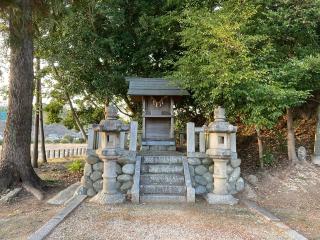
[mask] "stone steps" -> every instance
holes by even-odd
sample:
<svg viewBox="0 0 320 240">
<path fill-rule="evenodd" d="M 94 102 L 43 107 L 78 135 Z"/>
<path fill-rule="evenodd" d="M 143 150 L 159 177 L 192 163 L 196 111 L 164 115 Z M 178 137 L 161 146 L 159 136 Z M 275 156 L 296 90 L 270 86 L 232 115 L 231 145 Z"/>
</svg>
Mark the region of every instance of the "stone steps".
<svg viewBox="0 0 320 240">
<path fill-rule="evenodd" d="M 143 174 L 147 173 L 162 174 L 160 173 L 167 174 L 178 174 L 183 175 L 183 167 L 181 163 L 181 165 L 173 164 L 142 164 L 141 167 L 141 173 Z"/>
<path fill-rule="evenodd" d="M 186 188 L 185 186 L 167 185 L 140 185 L 140 192 L 143 194 L 166 194 L 181 195 L 185 195 L 186 193 Z"/>
<path fill-rule="evenodd" d="M 184 176 L 175 174 L 143 174 L 145 175 L 141 175 L 140 182 L 140 184 L 145 185 L 154 185 L 158 184 L 169 185 L 179 185 L 184 186 L 185 182 Z"/>
<path fill-rule="evenodd" d="M 159 203 L 163 202 L 172 203 L 177 202 L 179 203 L 187 201 L 186 196 L 186 188 L 184 175 L 183 162 L 185 156 L 179 155 L 176 151 L 171 154 L 148 155 L 142 157 L 141 171 L 140 180 L 140 202 L 151 203 Z"/>
<path fill-rule="evenodd" d="M 144 194 L 140 196 L 140 201 L 144 203 L 182 203 L 187 201 L 186 198 L 186 196 L 180 195 L 159 194 L 158 194 Z"/>
<path fill-rule="evenodd" d="M 143 163 L 146 164 L 182 164 L 184 157 L 185 156 L 145 156 L 143 159 Z"/>
</svg>

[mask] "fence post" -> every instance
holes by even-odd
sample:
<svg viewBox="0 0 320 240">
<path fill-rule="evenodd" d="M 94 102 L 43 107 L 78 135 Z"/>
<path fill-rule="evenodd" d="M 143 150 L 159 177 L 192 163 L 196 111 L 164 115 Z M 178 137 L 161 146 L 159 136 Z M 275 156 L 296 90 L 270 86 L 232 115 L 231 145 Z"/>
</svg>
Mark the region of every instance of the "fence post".
<svg viewBox="0 0 320 240">
<path fill-rule="evenodd" d="M 130 124 L 130 141 L 129 150 L 132 151 L 136 151 L 137 149 L 137 143 L 138 127 L 138 122 L 134 121 L 133 120 Z"/>
<path fill-rule="evenodd" d="M 121 133 L 120 131 L 120 137 L 119 141 L 120 141 L 119 145 L 120 149 L 124 149 L 125 147 L 125 138 L 126 132 L 122 131 Z"/>
<path fill-rule="evenodd" d="M 205 153 L 206 149 L 204 148 L 206 148 L 205 143 L 205 134 L 204 132 L 200 132 L 199 135 L 199 150 L 201 153 Z"/>
<path fill-rule="evenodd" d="M 189 122 L 188 124 L 187 122 L 187 150 L 188 154 L 189 152 L 191 153 L 195 152 L 195 124 L 193 122 Z"/>
</svg>

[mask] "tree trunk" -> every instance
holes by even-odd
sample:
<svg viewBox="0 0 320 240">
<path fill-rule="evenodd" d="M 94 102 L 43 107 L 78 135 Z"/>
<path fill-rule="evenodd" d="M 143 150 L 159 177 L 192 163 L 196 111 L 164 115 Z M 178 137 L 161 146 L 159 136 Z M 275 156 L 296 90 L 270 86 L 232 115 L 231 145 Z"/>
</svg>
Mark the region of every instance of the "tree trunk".
<svg viewBox="0 0 320 240">
<path fill-rule="evenodd" d="M 36 60 L 36 72 L 38 76 L 34 79 L 36 79 L 36 88 L 35 93 L 36 97 L 35 110 L 35 115 L 34 134 L 34 139 L 32 165 L 34 168 L 38 168 L 38 144 L 39 138 L 38 140 L 39 134 L 39 117 L 40 95 L 40 91 L 39 93 L 40 87 L 40 74 L 39 76 L 40 68 L 40 60 L 38 57 Z"/>
<path fill-rule="evenodd" d="M 40 116 L 40 129 L 41 145 L 42 161 L 43 163 L 47 163 L 46 151 L 45 144 L 44 126 L 43 113 L 42 101 L 41 92 L 41 82 L 40 83 L 40 110 L 39 108 Z M 41 79 L 39 80 L 41 81 Z"/>
<path fill-rule="evenodd" d="M 83 136 L 86 141 L 87 141 L 87 136 L 82 125 L 76 112 L 74 108 L 69 94 L 67 93 L 69 92 L 64 93 L 66 94 L 67 99 L 70 106 L 71 111 L 73 115 L 73 117 L 77 125 L 81 131 Z"/>
<path fill-rule="evenodd" d="M 314 152 L 314 153 L 312 157 L 312 162 L 317 165 L 320 165 L 320 104 L 318 105 L 317 114 L 317 123 L 315 135 Z"/>
<path fill-rule="evenodd" d="M 288 155 L 289 161 L 290 161 L 294 164 L 298 162 L 297 153 L 296 155 L 295 136 L 293 124 L 293 118 L 292 109 L 288 108 L 287 109 L 287 139 L 288 151 Z"/>
<path fill-rule="evenodd" d="M 22 183 L 25 188 L 32 193 L 39 199 L 43 198 L 41 191 L 37 190 L 41 188 L 41 180 L 37 175 L 31 165 L 31 156 L 30 150 L 32 122 L 33 75 L 33 52 L 32 29 L 32 13 L 31 0 L 25 0 L 20 2 L 14 12 L 10 9 L 9 18 L 10 48 L 11 46 L 10 59 L 9 94 L 8 109 L 8 116 L 4 133 L 4 139 L 2 152 L 0 160 L 0 191 L 6 189 L 11 186 Z"/>
<path fill-rule="evenodd" d="M 261 133 L 259 128 L 257 126 L 256 128 L 257 137 L 258 143 L 259 159 L 260 167 L 262 169 L 264 169 L 263 152 L 263 145 Z"/>
</svg>

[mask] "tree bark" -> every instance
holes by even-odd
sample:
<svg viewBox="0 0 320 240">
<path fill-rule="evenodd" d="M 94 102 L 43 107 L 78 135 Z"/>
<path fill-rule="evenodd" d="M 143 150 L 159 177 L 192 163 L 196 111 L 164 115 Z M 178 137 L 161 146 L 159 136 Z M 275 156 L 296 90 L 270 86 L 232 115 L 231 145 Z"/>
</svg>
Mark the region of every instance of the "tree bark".
<svg viewBox="0 0 320 240">
<path fill-rule="evenodd" d="M 39 126 L 40 110 L 39 112 L 40 100 L 40 76 L 39 74 L 40 70 L 40 59 L 38 58 L 36 58 L 36 72 L 38 76 L 34 79 L 36 79 L 36 86 L 35 93 L 36 97 L 35 110 L 35 115 L 34 134 L 34 139 L 33 152 L 32 165 L 34 168 L 38 168 L 38 151 L 39 131 Z"/>
<path fill-rule="evenodd" d="M 37 189 L 41 189 L 41 180 L 37 175 L 31 165 L 30 145 L 31 141 L 32 117 L 33 79 L 33 52 L 32 29 L 32 9 L 31 0 L 25 0 L 20 2 L 14 10 L 9 10 L 9 33 L 11 50 L 10 55 L 9 97 L 8 104 L 8 116 L 4 133 L 4 138 L 3 147 L 0 160 L 0 191 L 17 184 L 23 184 L 23 186 L 27 186 L 27 190 L 31 192 L 36 192 L 37 199 L 43 199 L 43 194 Z"/>
<path fill-rule="evenodd" d="M 261 133 L 259 128 L 257 126 L 256 128 L 257 137 L 258 145 L 259 158 L 260 168 L 263 169 L 264 169 L 263 153 L 263 145 Z"/>
<path fill-rule="evenodd" d="M 86 141 L 87 141 L 87 136 L 83 127 L 75 110 L 72 103 L 70 96 L 67 91 L 65 92 L 70 108 L 73 115 L 73 117 L 77 125 L 81 131 L 83 136 Z"/>
<path fill-rule="evenodd" d="M 294 164 L 298 162 L 297 153 L 296 155 L 295 136 L 293 124 L 293 118 L 292 109 L 288 108 L 287 109 L 287 139 L 288 151 L 288 155 L 289 161 L 290 161 Z"/>
<path fill-rule="evenodd" d="M 312 162 L 317 165 L 320 165 L 320 105 L 319 103 L 317 110 L 317 123 L 315 135 L 314 152 L 312 158 Z"/>
</svg>

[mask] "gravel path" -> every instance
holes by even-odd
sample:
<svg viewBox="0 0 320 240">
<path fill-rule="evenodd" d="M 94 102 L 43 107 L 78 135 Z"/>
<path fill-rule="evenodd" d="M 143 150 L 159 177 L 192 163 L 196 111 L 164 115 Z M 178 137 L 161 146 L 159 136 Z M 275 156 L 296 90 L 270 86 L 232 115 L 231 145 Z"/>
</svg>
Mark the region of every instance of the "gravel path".
<svg viewBox="0 0 320 240">
<path fill-rule="evenodd" d="M 239 206 L 214 206 L 206 204 L 203 200 L 194 205 L 178 204 L 180 205 L 154 204 L 148 204 L 134 205 L 129 203 L 117 206 L 102 206 L 87 202 L 83 204 L 63 223 L 55 229 L 48 239 L 75 239 L 79 240 L 84 239 L 117 239 L 121 240 L 134 239 L 161 239 L 172 240 L 177 239 L 181 240 L 212 239 L 218 240 L 227 239 L 237 240 L 238 239 L 266 239 L 270 240 L 275 239 L 289 239 L 283 232 L 268 222 L 250 212 L 246 208 Z"/>
</svg>

